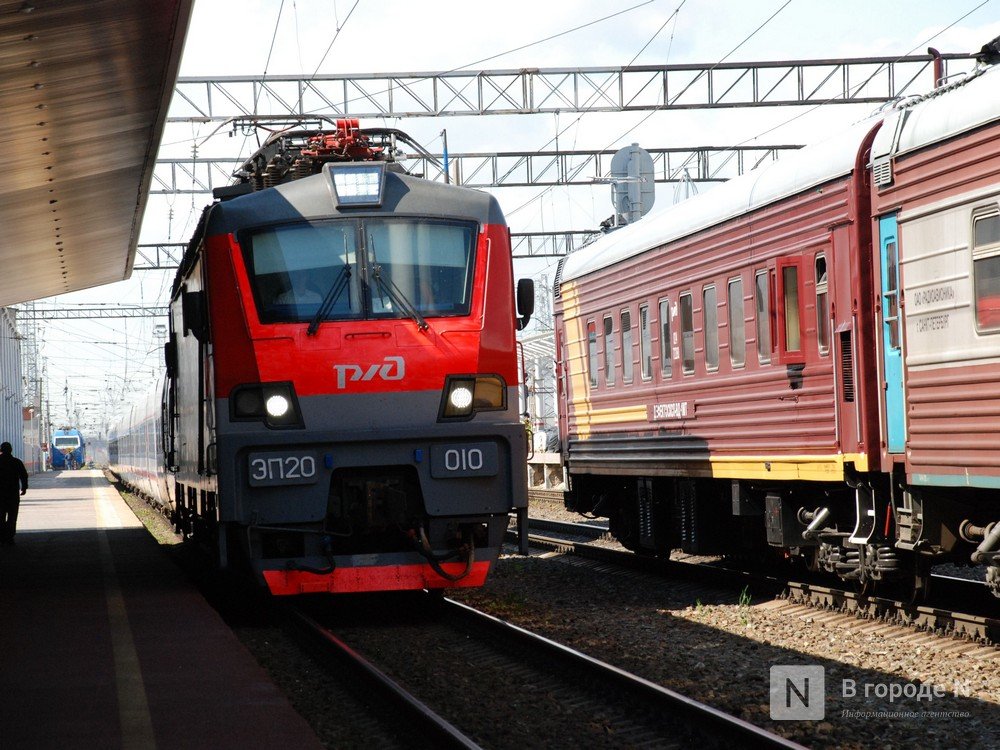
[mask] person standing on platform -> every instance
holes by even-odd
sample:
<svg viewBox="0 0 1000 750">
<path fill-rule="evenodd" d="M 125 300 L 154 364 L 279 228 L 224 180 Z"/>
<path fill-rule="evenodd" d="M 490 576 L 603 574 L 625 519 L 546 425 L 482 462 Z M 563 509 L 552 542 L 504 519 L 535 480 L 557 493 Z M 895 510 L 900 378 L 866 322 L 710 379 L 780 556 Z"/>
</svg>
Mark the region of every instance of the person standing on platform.
<svg viewBox="0 0 1000 750">
<path fill-rule="evenodd" d="M 12 455 L 12 445 L 6 441 L 0 444 L 0 544 L 7 546 L 13 545 L 20 500 L 20 496 L 24 495 L 28 487 L 28 476 L 23 462 Z"/>
</svg>

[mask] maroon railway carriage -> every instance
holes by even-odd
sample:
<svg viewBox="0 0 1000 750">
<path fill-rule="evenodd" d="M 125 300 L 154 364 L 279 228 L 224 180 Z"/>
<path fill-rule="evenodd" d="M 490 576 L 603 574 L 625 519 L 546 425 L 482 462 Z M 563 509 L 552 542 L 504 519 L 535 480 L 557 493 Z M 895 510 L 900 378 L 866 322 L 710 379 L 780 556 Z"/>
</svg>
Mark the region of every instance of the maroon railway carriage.
<svg viewBox="0 0 1000 750">
<path fill-rule="evenodd" d="M 384 159 L 389 150 L 373 146 L 349 120 L 335 133 L 314 134 L 294 148 L 286 135 L 264 146 L 264 159 L 248 162 L 247 182 L 273 186 L 210 205 L 181 265 L 172 292 L 164 428 L 174 516 L 181 531 L 218 549 L 221 564 L 247 563 L 274 594 L 480 586 L 499 551 L 509 512 L 526 506 L 526 439 L 517 411 L 516 319 L 509 232 L 495 199 L 484 193 L 409 176 Z M 530 282 L 518 289 L 524 308 L 531 302 Z"/>
<path fill-rule="evenodd" d="M 613 533 L 629 547 L 662 553 L 677 545 L 690 552 L 776 552 L 863 582 L 892 579 L 923 586 L 929 563 L 948 554 L 966 563 L 980 541 L 990 562 L 987 541 L 1000 513 L 995 487 L 1000 465 L 997 415 L 999 343 L 986 329 L 998 328 L 1000 233 L 995 234 L 1000 87 L 991 68 L 933 96 L 856 125 L 837 137 L 619 230 L 564 259 L 557 282 L 556 323 L 563 448 L 571 487 L 566 506 L 610 518 Z M 940 332 L 940 307 L 964 299 L 967 333 L 955 354 L 930 343 L 929 332 Z M 966 504 L 941 487 L 967 483 L 971 467 L 982 464 L 982 493 Z M 947 261 L 968 270 L 952 293 L 932 281 Z M 926 223 L 933 206 L 947 212 L 957 200 L 968 214 L 959 225 Z M 954 395 L 963 377 L 980 396 Z M 983 298 L 971 303 L 973 262 L 981 267 L 974 284 Z M 909 343 L 918 329 L 923 339 L 919 354 Z M 962 440 L 934 442 L 957 429 Z M 884 173 L 895 169 L 894 181 L 886 184 Z M 975 158 L 957 158 L 972 147 Z M 982 234 L 982 249 L 969 237 Z"/>
<path fill-rule="evenodd" d="M 967 81 L 940 89 L 924 101 L 891 112 L 872 146 L 874 259 L 882 266 L 881 295 L 886 315 L 878 332 L 884 412 L 882 470 L 892 474 L 892 501 L 897 514 L 896 547 L 932 555 L 947 553 L 989 565 L 986 575 L 996 596 L 1000 594 L 1000 344 L 1000 72 L 994 67 Z"/>
</svg>

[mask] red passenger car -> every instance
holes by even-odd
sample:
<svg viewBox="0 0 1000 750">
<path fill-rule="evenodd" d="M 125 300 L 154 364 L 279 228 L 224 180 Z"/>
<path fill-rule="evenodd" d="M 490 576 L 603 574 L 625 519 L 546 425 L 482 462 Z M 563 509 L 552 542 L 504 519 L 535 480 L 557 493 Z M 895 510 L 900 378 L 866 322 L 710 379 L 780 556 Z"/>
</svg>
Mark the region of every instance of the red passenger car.
<svg viewBox="0 0 1000 750">
<path fill-rule="evenodd" d="M 179 530 L 217 550 L 221 564 L 247 563 L 274 594 L 479 586 L 496 560 L 510 511 L 526 505 L 526 440 L 517 412 L 516 318 L 509 232 L 495 199 L 485 193 L 411 177 L 391 162 L 391 145 L 357 129 L 356 121 L 338 121 L 338 132 L 280 134 L 246 165 L 245 184 L 262 189 L 220 201 L 207 208 L 177 275 L 172 292 L 163 426 L 166 465 L 170 472 L 171 510 Z M 522 307 L 531 305 L 530 281 L 518 288 Z"/>
<path fill-rule="evenodd" d="M 930 564 L 946 558 L 986 564 L 1000 594 L 996 552 L 1000 544 L 1000 384 L 1000 262 L 1000 74 L 984 63 L 965 80 L 853 127 L 837 137 L 618 230 L 564 259 L 557 279 L 556 325 L 563 446 L 571 486 L 567 507 L 609 517 L 614 535 L 631 548 L 662 552 L 677 546 L 693 552 L 766 552 L 803 557 L 809 564 L 864 583 L 891 580 L 924 587 Z"/>
</svg>

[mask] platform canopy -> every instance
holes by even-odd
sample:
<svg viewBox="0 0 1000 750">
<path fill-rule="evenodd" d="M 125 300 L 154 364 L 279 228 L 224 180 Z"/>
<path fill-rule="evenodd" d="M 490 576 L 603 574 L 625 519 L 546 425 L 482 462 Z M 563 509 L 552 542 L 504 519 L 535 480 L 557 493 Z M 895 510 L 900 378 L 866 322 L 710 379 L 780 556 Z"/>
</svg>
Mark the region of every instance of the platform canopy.
<svg viewBox="0 0 1000 750">
<path fill-rule="evenodd" d="M 120 281 L 130 275 L 142 217 L 194 0 L 0 0 L 0 235 L 0 306 Z"/>
</svg>

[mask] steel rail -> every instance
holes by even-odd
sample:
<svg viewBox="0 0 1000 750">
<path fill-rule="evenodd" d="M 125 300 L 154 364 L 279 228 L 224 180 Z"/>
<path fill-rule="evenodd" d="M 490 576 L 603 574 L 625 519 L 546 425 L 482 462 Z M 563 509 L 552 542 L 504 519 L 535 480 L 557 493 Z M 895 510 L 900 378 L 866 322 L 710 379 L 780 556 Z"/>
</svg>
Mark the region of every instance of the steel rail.
<svg viewBox="0 0 1000 750">
<path fill-rule="evenodd" d="M 479 629 L 483 629 L 498 637 L 515 641 L 522 647 L 532 648 L 545 653 L 546 657 L 574 670 L 595 675 L 601 680 L 671 715 L 681 717 L 686 724 L 697 732 L 707 729 L 711 739 L 720 739 L 728 746 L 747 748 L 803 748 L 799 744 L 773 734 L 750 723 L 576 650 L 456 601 L 445 598 L 444 603 L 452 615 Z"/>
<path fill-rule="evenodd" d="M 869 595 L 813 581 L 797 581 L 772 573 L 755 572 L 724 566 L 637 555 L 631 552 L 529 533 L 529 543 L 550 549 L 574 554 L 587 559 L 667 576 L 726 586 L 748 586 L 757 591 L 770 591 L 801 603 L 821 609 L 837 609 L 865 619 L 892 621 L 900 625 L 944 635 L 960 636 L 984 644 L 1000 644 L 1000 617 L 978 612 L 962 612 L 945 606 L 921 605 L 881 595 Z M 950 597 L 956 601 L 969 601 L 970 592 L 982 594 L 984 608 L 991 606 L 985 584 L 934 575 L 935 580 L 954 586 L 961 584 L 961 590 Z"/>
<path fill-rule="evenodd" d="M 480 746 L 385 674 L 313 618 L 293 606 L 284 610 L 285 614 L 302 630 L 327 648 L 327 653 L 396 707 L 421 729 L 423 738 L 439 748 L 461 748 L 465 750 L 482 750 Z"/>
</svg>

